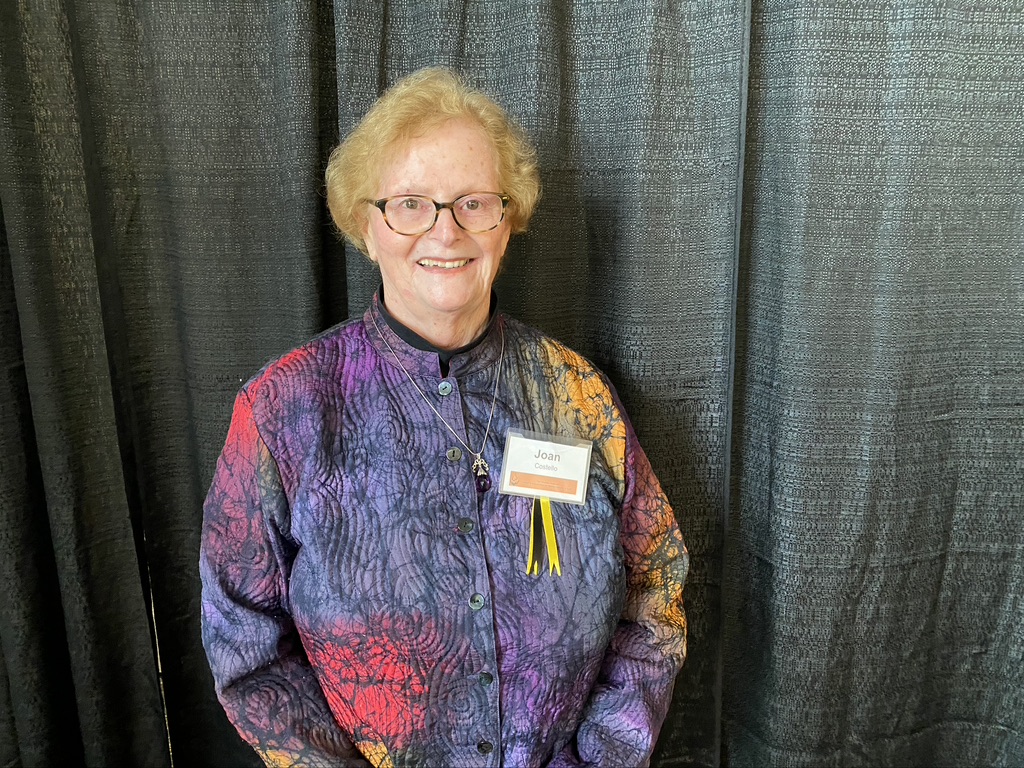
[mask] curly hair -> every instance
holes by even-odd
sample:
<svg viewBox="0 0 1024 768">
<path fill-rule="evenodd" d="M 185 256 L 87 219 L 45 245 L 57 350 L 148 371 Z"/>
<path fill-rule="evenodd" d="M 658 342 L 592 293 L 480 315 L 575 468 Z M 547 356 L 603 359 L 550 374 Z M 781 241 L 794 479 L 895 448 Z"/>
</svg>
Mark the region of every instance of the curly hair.
<svg viewBox="0 0 1024 768">
<path fill-rule="evenodd" d="M 328 207 L 335 225 L 344 237 L 365 254 L 366 250 L 364 235 L 368 212 L 365 200 L 375 198 L 381 175 L 381 160 L 412 139 L 425 135 L 452 120 L 466 119 L 477 123 L 488 137 L 496 153 L 501 191 L 511 198 L 505 214 L 513 232 L 525 231 L 540 196 L 540 182 L 535 149 L 524 132 L 489 96 L 467 84 L 460 76 L 445 68 L 429 66 L 399 80 L 379 98 L 349 135 L 331 153 L 325 173 Z"/>
</svg>

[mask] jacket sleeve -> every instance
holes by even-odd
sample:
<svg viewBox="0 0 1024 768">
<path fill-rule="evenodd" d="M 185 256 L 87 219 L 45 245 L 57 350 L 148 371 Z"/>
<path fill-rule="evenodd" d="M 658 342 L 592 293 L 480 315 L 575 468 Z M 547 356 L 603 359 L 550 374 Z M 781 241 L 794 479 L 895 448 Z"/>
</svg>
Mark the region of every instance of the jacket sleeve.
<svg viewBox="0 0 1024 768">
<path fill-rule="evenodd" d="M 567 766 L 647 766 L 672 698 L 674 680 L 685 659 L 687 626 L 681 597 L 690 559 L 671 508 L 628 421 L 626 425 L 625 492 L 620 515 L 621 534 L 627 578 L 627 593 L 623 612 L 577 730 L 575 743 L 571 743 L 549 763 L 552 768 Z"/>
<path fill-rule="evenodd" d="M 202 588 L 202 636 L 219 699 L 239 735 L 254 748 L 268 766 L 369 766 L 334 720 L 316 676 L 307 659 L 289 613 L 288 578 L 295 548 L 287 536 L 288 505 L 276 462 L 256 427 L 249 397 L 242 390 L 237 397 L 230 428 L 205 505 L 200 557 Z"/>
</svg>

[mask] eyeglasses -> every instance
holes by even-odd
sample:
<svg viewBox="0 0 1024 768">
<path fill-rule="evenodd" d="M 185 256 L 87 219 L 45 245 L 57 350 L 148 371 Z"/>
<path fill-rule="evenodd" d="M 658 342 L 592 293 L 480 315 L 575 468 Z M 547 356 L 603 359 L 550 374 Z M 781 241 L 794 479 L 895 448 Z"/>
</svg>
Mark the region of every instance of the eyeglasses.
<svg viewBox="0 0 1024 768">
<path fill-rule="evenodd" d="M 454 220 L 459 227 L 471 233 L 480 233 L 492 230 L 498 226 L 503 219 L 510 197 L 506 194 L 487 192 L 477 192 L 463 195 L 450 202 L 438 202 L 429 197 L 416 195 L 400 195 L 374 200 L 364 200 L 380 210 L 386 223 L 391 230 L 399 234 L 412 236 L 424 233 L 433 228 L 442 209 L 451 209 Z"/>
</svg>

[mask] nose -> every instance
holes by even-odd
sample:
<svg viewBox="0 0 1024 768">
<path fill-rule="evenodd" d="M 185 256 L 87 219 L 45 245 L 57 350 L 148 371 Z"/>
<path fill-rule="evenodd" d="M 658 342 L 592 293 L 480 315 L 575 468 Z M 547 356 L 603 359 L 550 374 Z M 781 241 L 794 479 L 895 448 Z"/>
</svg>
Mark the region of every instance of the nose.
<svg viewBox="0 0 1024 768">
<path fill-rule="evenodd" d="M 446 243 L 451 242 L 461 236 L 462 229 L 456 222 L 454 218 L 454 214 L 450 207 L 446 207 L 439 211 L 436 222 L 430 232 L 434 236 Z"/>
</svg>

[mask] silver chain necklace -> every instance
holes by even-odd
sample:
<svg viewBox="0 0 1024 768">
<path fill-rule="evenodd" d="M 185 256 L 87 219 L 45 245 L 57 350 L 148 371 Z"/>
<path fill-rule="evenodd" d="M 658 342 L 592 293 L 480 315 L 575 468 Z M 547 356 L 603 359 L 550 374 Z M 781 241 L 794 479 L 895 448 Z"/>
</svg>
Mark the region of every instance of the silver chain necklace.
<svg viewBox="0 0 1024 768">
<path fill-rule="evenodd" d="M 492 486 L 488 475 L 490 468 L 482 454 L 487 442 L 495 408 L 496 396 L 502 370 L 504 351 L 504 335 L 503 328 L 499 321 L 499 328 L 501 343 L 498 367 L 495 379 L 489 416 L 483 440 L 479 451 L 474 451 L 451 426 L 429 400 L 405 367 L 399 357 L 378 326 L 371 311 L 370 317 L 375 329 L 410 382 L 430 409 L 452 434 L 466 449 L 474 458 L 472 470 L 476 476 L 476 485 L 479 492 L 484 492 Z"/>
</svg>

